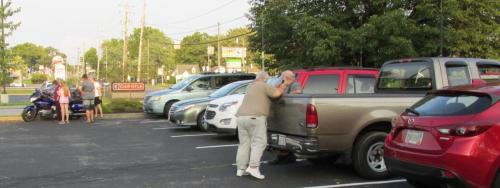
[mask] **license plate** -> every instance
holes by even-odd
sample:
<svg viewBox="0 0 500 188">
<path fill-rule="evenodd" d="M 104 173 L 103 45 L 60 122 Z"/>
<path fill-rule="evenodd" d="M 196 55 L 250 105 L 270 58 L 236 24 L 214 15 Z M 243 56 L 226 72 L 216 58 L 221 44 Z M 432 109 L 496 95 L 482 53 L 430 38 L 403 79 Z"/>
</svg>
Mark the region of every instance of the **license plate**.
<svg viewBox="0 0 500 188">
<path fill-rule="evenodd" d="M 286 146 L 286 136 L 284 135 L 278 135 L 278 145 L 282 146 Z"/>
<path fill-rule="evenodd" d="M 405 143 L 417 145 L 420 145 L 422 142 L 423 136 L 423 132 L 421 131 L 412 130 L 408 130 L 406 133 L 405 138 Z"/>
</svg>

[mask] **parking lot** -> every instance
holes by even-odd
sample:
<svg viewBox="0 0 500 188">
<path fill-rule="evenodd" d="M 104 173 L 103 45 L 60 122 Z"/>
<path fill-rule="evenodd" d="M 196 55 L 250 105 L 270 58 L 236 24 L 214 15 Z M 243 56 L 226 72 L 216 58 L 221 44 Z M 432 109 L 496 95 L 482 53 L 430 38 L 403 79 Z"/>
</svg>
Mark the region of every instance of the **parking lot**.
<svg viewBox="0 0 500 188">
<path fill-rule="evenodd" d="M 410 187 L 402 180 L 397 178 L 392 180 L 376 182 L 359 178 L 348 165 L 316 166 L 302 159 L 292 164 L 270 165 L 265 162 L 272 160 L 272 155 L 267 152 L 263 158 L 262 171 L 266 176 L 266 180 L 257 180 L 248 176 L 236 178 L 234 160 L 238 142 L 235 136 L 224 136 L 200 132 L 194 129 L 174 126 L 163 119 L 120 119 L 118 120 L 100 120 L 91 127 L 81 121 L 74 121 L 68 126 L 61 126 L 51 121 L 37 121 L 30 123 L 3 123 L 0 127 L 0 156 L 0 187 L 236 187 L 341 187 Z"/>
</svg>

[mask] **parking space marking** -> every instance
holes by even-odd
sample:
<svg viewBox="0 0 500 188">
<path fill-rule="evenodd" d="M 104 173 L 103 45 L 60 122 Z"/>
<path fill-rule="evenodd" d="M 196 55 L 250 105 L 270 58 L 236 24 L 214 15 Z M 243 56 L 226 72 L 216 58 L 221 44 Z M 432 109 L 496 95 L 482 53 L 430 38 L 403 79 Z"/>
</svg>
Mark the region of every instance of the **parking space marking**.
<svg viewBox="0 0 500 188">
<path fill-rule="evenodd" d="M 188 129 L 191 127 L 157 127 L 155 128 L 151 128 L 154 130 L 161 130 L 176 129 Z"/>
<path fill-rule="evenodd" d="M 206 134 L 197 134 L 185 135 L 181 135 L 171 136 L 171 138 L 176 138 L 187 137 L 191 137 L 206 136 L 210 136 L 219 135 L 214 133 L 213 133 L 210 133 Z"/>
<path fill-rule="evenodd" d="M 219 145 L 205 146 L 201 146 L 195 148 L 197 149 L 201 149 L 214 148 L 229 147 L 236 147 L 240 144 L 229 144 L 227 145 Z"/>
<path fill-rule="evenodd" d="M 378 181 L 365 182 L 355 183 L 340 184 L 332 185 L 317 186 L 305 187 L 303 188 L 331 188 L 348 187 L 356 186 L 371 185 L 375 185 L 386 184 L 395 183 L 406 182 L 406 180 L 404 179 L 398 179 L 396 180 Z"/>
<path fill-rule="evenodd" d="M 168 120 L 144 120 L 139 122 L 140 124 L 155 123 L 167 123 L 170 121 Z"/>
<path fill-rule="evenodd" d="M 269 163 L 269 161 L 261 161 L 260 164 L 265 164 Z M 233 163 L 232 166 L 237 166 L 237 164 L 235 163 Z"/>
</svg>

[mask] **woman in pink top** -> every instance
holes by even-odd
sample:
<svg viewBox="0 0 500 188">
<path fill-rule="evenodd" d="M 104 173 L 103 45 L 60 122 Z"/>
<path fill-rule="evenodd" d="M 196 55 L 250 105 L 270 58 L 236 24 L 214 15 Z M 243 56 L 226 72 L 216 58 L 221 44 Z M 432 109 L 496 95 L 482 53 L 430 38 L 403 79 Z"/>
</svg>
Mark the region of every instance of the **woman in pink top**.
<svg viewBox="0 0 500 188">
<path fill-rule="evenodd" d="M 63 124 L 68 123 L 69 125 L 69 115 L 68 111 L 69 97 L 71 96 L 70 91 L 65 82 L 66 81 L 61 81 L 61 85 L 58 91 L 58 96 L 59 96 L 58 100 L 60 105 L 61 111 L 61 120 L 59 123 L 59 124 Z"/>
</svg>

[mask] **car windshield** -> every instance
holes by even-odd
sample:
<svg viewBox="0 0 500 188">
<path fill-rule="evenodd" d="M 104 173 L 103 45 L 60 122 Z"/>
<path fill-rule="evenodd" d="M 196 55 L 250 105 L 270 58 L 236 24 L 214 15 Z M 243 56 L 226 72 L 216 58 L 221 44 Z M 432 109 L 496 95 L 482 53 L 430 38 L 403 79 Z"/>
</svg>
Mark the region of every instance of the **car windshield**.
<svg viewBox="0 0 500 188">
<path fill-rule="evenodd" d="M 485 95 L 456 94 L 432 94 L 427 96 L 423 99 L 411 107 L 412 110 L 417 111 L 419 115 L 424 116 L 442 116 L 461 115 L 465 115 L 478 113 L 483 111 L 490 106 L 492 102 L 491 98 Z"/>
<path fill-rule="evenodd" d="M 175 84 L 176 85 L 171 86 L 170 89 L 174 89 L 175 90 L 181 89 L 188 85 L 189 84 L 194 80 L 198 79 L 201 76 L 197 75 L 193 75 L 193 76 L 188 77 L 184 79 L 180 82 Z"/>
<path fill-rule="evenodd" d="M 227 85 L 226 85 L 209 95 L 209 97 L 214 98 L 219 98 L 227 95 L 236 88 L 242 85 L 239 83 L 232 83 Z"/>
<path fill-rule="evenodd" d="M 432 67 L 430 63 L 424 62 L 412 62 L 410 63 L 400 63 L 390 64 L 386 65 L 382 68 L 378 85 L 378 90 L 429 90 L 433 88 L 432 81 Z"/>
</svg>

